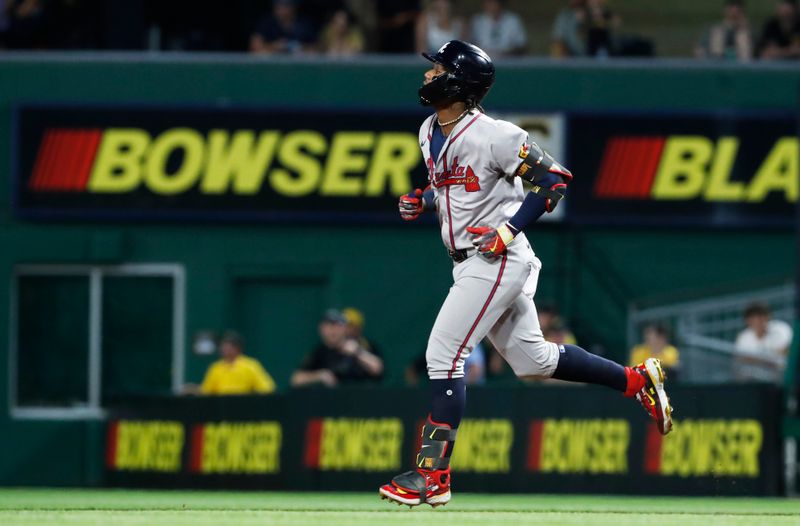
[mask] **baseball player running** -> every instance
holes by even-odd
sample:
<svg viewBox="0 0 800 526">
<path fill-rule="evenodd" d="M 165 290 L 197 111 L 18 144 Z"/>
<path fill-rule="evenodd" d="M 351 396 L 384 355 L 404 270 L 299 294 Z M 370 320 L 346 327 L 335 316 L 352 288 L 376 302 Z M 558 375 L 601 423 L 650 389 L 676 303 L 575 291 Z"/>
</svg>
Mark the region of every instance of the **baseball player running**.
<svg viewBox="0 0 800 526">
<path fill-rule="evenodd" d="M 413 470 L 398 475 L 378 490 L 382 498 L 413 506 L 425 503 L 435 506 L 445 504 L 451 499 L 449 462 L 465 407 L 464 363 L 474 346 L 486 336 L 518 376 L 548 378 L 604 385 L 637 400 L 655 421 L 662 435 L 672 430 L 671 408 L 664 386 L 665 377 L 659 361 L 652 358 L 634 367 L 626 367 L 592 354 L 575 345 L 559 345 L 544 340 L 533 301 L 541 266 L 522 230 L 547 212 L 552 212 L 564 196 L 573 175 L 528 138 L 528 133 L 513 124 L 485 116 L 480 103 L 494 82 L 495 69 L 488 54 L 471 44 L 453 39 L 432 55 L 422 53 L 432 64 L 419 91 L 420 102 L 436 110 L 420 127 L 419 142 L 427 165 L 430 185 L 426 191 L 419 189 L 399 199 L 399 211 L 404 220 L 414 220 L 425 210 L 437 211 L 442 239 L 453 261 L 454 282 L 442 306 L 429 337 L 426 356 L 431 388 L 430 412 L 423 428 L 422 444 Z M 525 194 L 522 181 L 532 183 L 532 189 Z"/>
</svg>

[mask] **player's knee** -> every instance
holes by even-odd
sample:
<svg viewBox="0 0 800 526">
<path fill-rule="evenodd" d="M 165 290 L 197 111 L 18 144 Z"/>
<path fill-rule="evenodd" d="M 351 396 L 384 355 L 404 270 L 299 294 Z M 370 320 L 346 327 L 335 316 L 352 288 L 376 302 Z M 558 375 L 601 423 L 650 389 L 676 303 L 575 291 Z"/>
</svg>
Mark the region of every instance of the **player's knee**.
<svg viewBox="0 0 800 526">
<path fill-rule="evenodd" d="M 541 340 L 533 342 L 528 342 L 525 346 L 524 353 L 521 354 L 525 358 L 510 360 L 510 364 L 516 376 L 522 378 L 547 378 L 551 377 L 558 363 L 558 346 L 554 343 Z"/>
<path fill-rule="evenodd" d="M 434 349 L 429 346 L 426 352 L 426 360 L 428 375 L 430 379 L 436 379 L 447 378 L 448 375 L 453 367 L 453 358 L 447 356 L 441 351 Z"/>
</svg>

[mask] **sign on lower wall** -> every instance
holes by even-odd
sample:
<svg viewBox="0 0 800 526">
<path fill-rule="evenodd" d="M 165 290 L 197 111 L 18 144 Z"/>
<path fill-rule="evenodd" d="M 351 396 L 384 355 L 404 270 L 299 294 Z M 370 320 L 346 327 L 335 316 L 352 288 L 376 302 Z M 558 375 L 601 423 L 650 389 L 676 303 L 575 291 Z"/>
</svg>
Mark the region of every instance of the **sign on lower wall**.
<svg viewBox="0 0 800 526">
<path fill-rule="evenodd" d="M 282 442 L 282 428 L 280 422 L 224 422 L 197 424 L 192 426 L 188 471 L 192 473 L 205 474 L 271 474 L 280 472 L 280 454 Z"/>
<path fill-rule="evenodd" d="M 609 391 L 587 387 L 482 388 L 472 390 L 476 405 L 461 423 L 450 466 L 460 491 L 517 491 L 761 495 L 776 494 L 781 486 L 781 450 L 778 429 L 779 392 L 766 384 L 737 386 L 677 387 L 671 390 L 672 401 L 681 416 L 671 434 L 663 438 L 634 402 Z M 344 490 L 369 490 L 412 466 L 420 444 L 424 395 L 414 390 L 377 390 L 341 389 L 326 392 L 310 390 L 263 398 L 249 397 L 141 400 L 119 410 L 119 417 L 109 421 L 106 460 L 108 480 L 111 485 L 161 485 L 195 487 L 247 487 L 318 490 L 333 487 Z M 183 415 L 204 415 L 200 422 Z M 395 404 L 399 398 L 410 403 Z"/>
</svg>

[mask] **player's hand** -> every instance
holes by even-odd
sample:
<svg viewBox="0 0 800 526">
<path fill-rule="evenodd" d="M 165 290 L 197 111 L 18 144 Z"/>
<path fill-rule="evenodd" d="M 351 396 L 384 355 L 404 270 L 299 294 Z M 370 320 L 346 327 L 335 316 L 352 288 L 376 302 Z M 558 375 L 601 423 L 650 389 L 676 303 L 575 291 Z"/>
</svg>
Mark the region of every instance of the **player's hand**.
<svg viewBox="0 0 800 526">
<path fill-rule="evenodd" d="M 423 210 L 423 191 L 420 189 L 415 189 L 414 191 L 408 194 L 401 196 L 399 200 L 399 211 L 403 220 L 408 221 L 417 219 Z"/>
<path fill-rule="evenodd" d="M 474 227 L 467 227 L 466 231 L 474 235 L 472 242 L 478 252 L 486 256 L 497 257 L 506 251 L 507 246 L 514 239 L 514 235 L 506 224 L 496 229 L 484 226 Z"/>
</svg>

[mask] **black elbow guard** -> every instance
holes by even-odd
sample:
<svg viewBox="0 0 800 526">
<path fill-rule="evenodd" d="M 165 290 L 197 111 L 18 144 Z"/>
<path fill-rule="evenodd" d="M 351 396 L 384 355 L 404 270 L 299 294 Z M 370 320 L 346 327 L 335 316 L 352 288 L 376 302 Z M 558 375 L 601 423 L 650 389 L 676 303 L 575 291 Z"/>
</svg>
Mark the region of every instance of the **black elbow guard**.
<svg viewBox="0 0 800 526">
<path fill-rule="evenodd" d="M 535 143 L 521 147 L 519 155 L 523 160 L 514 175 L 533 184 L 531 191 L 545 198 L 547 212 L 552 212 L 560 200 L 566 196 L 567 185 L 573 178 L 571 172 L 557 162 L 546 152 Z"/>
</svg>

